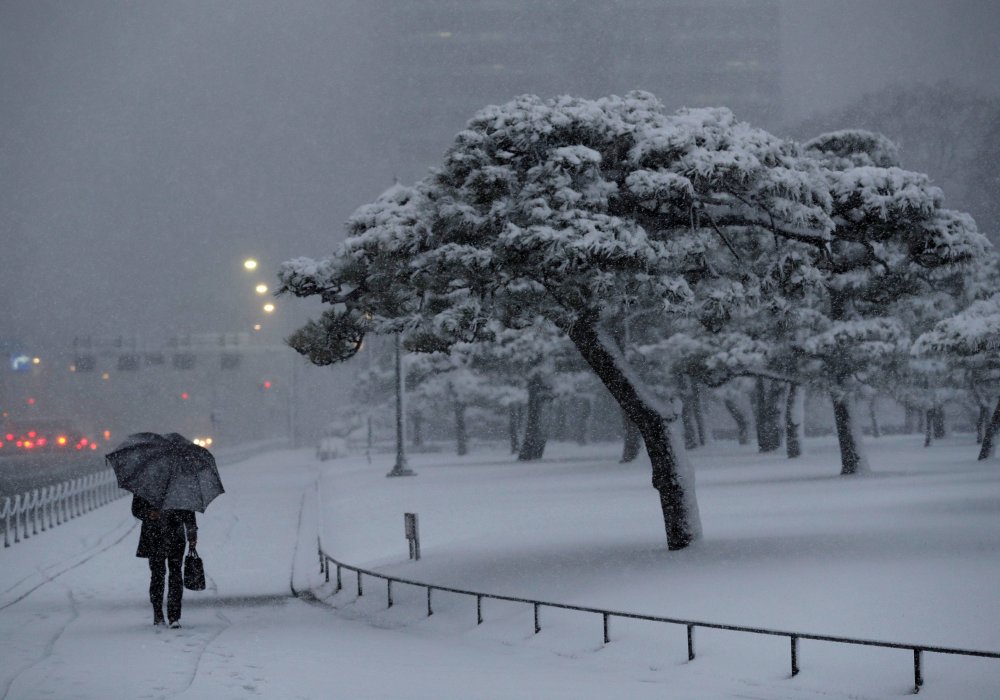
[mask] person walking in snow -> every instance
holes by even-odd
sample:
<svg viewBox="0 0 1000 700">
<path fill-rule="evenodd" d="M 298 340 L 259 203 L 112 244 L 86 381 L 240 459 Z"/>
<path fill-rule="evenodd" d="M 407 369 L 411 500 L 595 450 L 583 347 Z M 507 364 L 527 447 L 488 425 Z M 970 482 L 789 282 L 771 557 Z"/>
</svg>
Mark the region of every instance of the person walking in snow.
<svg viewBox="0 0 1000 700">
<path fill-rule="evenodd" d="M 167 622 L 171 628 L 180 628 L 183 588 L 182 564 L 186 543 L 194 552 L 197 542 L 197 524 L 194 510 L 156 510 L 147 500 L 135 495 L 132 502 L 132 514 L 142 521 L 140 536 L 136 557 L 148 559 L 150 572 L 149 598 L 153 608 L 154 626 L 164 625 L 163 602 L 166 575 L 169 570 L 169 582 L 167 588 Z"/>
</svg>

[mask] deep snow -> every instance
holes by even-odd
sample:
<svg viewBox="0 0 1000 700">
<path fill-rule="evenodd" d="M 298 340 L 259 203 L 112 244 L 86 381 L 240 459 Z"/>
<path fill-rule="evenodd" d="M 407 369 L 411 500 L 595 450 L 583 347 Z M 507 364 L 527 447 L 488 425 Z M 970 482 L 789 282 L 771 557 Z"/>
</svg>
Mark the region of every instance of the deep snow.
<svg viewBox="0 0 1000 700">
<path fill-rule="evenodd" d="M 698 659 L 687 662 L 684 627 L 611 619 L 611 644 L 603 645 L 601 616 L 542 608 L 542 633 L 534 635 L 531 606 L 484 600 L 484 625 L 476 626 L 475 599 L 435 592 L 433 617 L 426 618 L 424 590 L 397 585 L 394 608 L 386 610 L 385 583 L 367 578 L 359 600 L 353 574 L 345 573 L 342 593 L 323 583 L 315 556 L 317 530 L 330 554 L 344 561 L 413 579 L 483 591 L 662 615 L 894 641 L 1000 650 L 1000 609 L 995 588 L 1000 565 L 1000 466 L 975 462 L 975 445 L 961 435 L 924 450 L 918 436 L 870 440 L 873 476 L 842 479 L 832 441 L 808 440 L 806 457 L 795 462 L 726 442 L 693 452 L 706 539 L 685 552 L 667 553 L 648 464 L 617 465 L 618 445 L 551 445 L 542 463 L 517 463 L 502 450 L 479 449 L 463 459 L 441 453 L 410 455 L 417 477 L 385 479 L 393 456 L 355 457 L 318 464 L 308 450 L 273 452 L 222 469 L 227 491 L 200 520 L 200 547 L 211 582 L 209 592 L 186 594 L 182 631 L 153 630 L 146 600 L 147 566 L 133 555 L 138 532 L 124 499 L 0 552 L 0 698 L 593 697 L 723 698 L 900 697 L 912 684 L 911 653 L 802 641 L 799 676 L 789 679 L 788 639 L 706 630 L 696 632 Z M 923 697 L 992 699 L 1000 695 L 1000 661 L 925 655 Z M 423 559 L 408 561 L 402 513 L 419 513 Z M 313 590 L 321 602 L 292 598 L 291 588 Z"/>
</svg>

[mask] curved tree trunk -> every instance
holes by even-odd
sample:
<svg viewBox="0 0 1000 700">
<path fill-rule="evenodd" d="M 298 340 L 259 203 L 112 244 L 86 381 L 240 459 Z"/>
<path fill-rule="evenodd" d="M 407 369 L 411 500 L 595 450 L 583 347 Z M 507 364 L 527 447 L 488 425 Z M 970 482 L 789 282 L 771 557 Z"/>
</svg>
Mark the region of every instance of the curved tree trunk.
<svg viewBox="0 0 1000 700">
<path fill-rule="evenodd" d="M 782 383 L 757 377 L 753 398 L 753 405 L 756 421 L 756 429 L 759 452 L 768 452 L 776 450 L 781 446 L 782 432 L 780 425 L 781 411 L 780 404 L 784 389 Z"/>
<path fill-rule="evenodd" d="M 736 424 L 738 444 L 745 445 L 749 443 L 749 422 L 746 416 L 734 399 L 725 399 L 724 405 Z"/>
<path fill-rule="evenodd" d="M 995 450 L 995 440 L 998 430 L 1000 430 L 1000 398 L 998 401 L 990 419 L 984 430 L 982 443 L 978 459 L 984 460 L 991 458 Z"/>
<path fill-rule="evenodd" d="M 456 448 L 456 452 L 458 456 L 465 456 L 468 452 L 468 443 L 465 416 L 466 406 L 462 401 L 454 400 L 453 402 L 455 422 Z"/>
<path fill-rule="evenodd" d="M 685 449 L 690 450 L 696 449 L 699 445 L 698 435 L 693 397 L 689 395 L 682 399 L 681 419 L 683 431 L 684 445 Z"/>
<path fill-rule="evenodd" d="M 706 430 L 704 411 L 704 405 L 702 399 L 702 386 L 692 379 L 693 405 L 694 417 L 697 433 L 698 445 L 705 446 L 709 440 Z"/>
<path fill-rule="evenodd" d="M 551 426 L 549 432 L 552 438 L 557 441 L 565 441 L 567 436 L 568 412 L 567 405 L 565 400 L 560 400 L 553 403 L 551 413 L 552 417 L 551 422 Z"/>
<path fill-rule="evenodd" d="M 528 377 L 528 399 L 524 435 L 518 456 L 518 461 L 532 461 L 542 458 L 547 440 L 543 417 L 544 405 L 548 398 L 548 388 L 543 379 L 537 372 Z"/>
<path fill-rule="evenodd" d="M 588 434 L 589 422 L 592 409 L 591 402 L 588 398 L 582 398 L 577 401 L 578 410 L 572 423 L 575 442 L 580 445 L 586 445 L 588 441 Z"/>
<path fill-rule="evenodd" d="M 856 420 L 853 414 L 850 398 L 840 392 L 834 391 L 832 395 L 833 408 L 837 435 L 840 449 L 842 466 L 841 475 L 865 474 L 870 472 L 870 468 L 864 448 L 860 432 L 857 428 Z"/>
<path fill-rule="evenodd" d="M 878 399 L 877 395 L 871 397 L 868 408 L 872 437 L 876 439 L 881 438 L 881 431 L 877 409 L 877 403 Z"/>
<path fill-rule="evenodd" d="M 788 458 L 796 458 L 801 456 L 804 430 L 804 390 L 800 384 L 791 384 L 788 389 L 786 401 L 785 420 L 786 442 L 786 454 Z"/>
<path fill-rule="evenodd" d="M 984 440 L 986 431 L 990 421 L 990 415 L 989 406 L 980 403 L 978 413 L 976 430 L 977 434 L 977 444 L 982 444 Z"/>
<path fill-rule="evenodd" d="M 622 409 L 623 427 L 624 434 L 623 441 L 623 449 L 620 463 L 628 463 L 636 459 L 642 447 L 642 437 L 636 425 L 628 416 L 629 415 Z"/>
<path fill-rule="evenodd" d="M 517 454 L 519 450 L 521 425 L 522 407 L 518 404 L 513 404 L 508 407 L 509 420 L 508 424 L 510 447 L 510 454 Z"/>
<path fill-rule="evenodd" d="M 608 389 L 630 420 L 634 422 L 645 443 L 652 467 L 652 484 L 659 494 L 668 548 L 672 550 L 682 549 L 701 537 L 701 523 L 695 491 L 694 472 L 679 438 L 676 419 L 669 418 L 665 409 L 661 408 L 655 398 L 634 382 L 634 376 L 628 371 L 623 355 L 609 336 L 595 328 L 596 317 L 586 316 L 577 320 L 569 330 L 569 337 L 583 357 Z"/>
<path fill-rule="evenodd" d="M 933 422 L 934 438 L 939 440 L 944 438 L 947 436 L 945 406 L 940 404 L 933 409 Z"/>
</svg>

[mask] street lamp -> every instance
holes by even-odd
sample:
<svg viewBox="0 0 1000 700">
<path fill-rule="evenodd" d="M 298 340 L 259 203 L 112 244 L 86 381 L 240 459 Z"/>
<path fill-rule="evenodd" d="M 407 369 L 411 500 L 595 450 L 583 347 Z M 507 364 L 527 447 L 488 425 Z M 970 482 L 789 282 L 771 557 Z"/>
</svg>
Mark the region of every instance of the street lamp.
<svg viewBox="0 0 1000 700">
<path fill-rule="evenodd" d="M 291 375 L 287 393 L 288 435 L 293 447 L 297 447 L 296 403 L 297 399 L 296 390 L 298 381 L 296 365 L 293 358 L 291 369 Z M 258 268 L 258 261 L 251 258 L 244 261 L 243 266 L 250 273 Z M 265 283 L 257 283 L 254 287 L 256 294 L 263 295 L 270 291 Z M 269 302 L 263 305 L 262 309 L 265 314 L 272 314 L 277 310 L 273 303 Z M 257 332 L 262 330 L 262 324 L 258 322 L 253 325 L 253 330 Z"/>
<path fill-rule="evenodd" d="M 396 405 L 396 444 L 397 450 L 396 461 L 392 469 L 386 476 L 391 477 L 417 475 L 414 471 L 408 468 L 405 452 L 405 391 L 402 361 L 401 336 L 397 333 L 395 337 L 395 383 Z"/>
</svg>

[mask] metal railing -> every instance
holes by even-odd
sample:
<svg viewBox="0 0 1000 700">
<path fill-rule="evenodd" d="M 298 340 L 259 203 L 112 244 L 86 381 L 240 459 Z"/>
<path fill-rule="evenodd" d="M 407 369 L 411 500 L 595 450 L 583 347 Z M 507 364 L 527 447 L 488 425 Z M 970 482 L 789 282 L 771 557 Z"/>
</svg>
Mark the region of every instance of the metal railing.
<svg viewBox="0 0 1000 700">
<path fill-rule="evenodd" d="M 119 488 L 113 471 L 109 469 L 37 489 L 12 497 L 5 497 L 0 504 L 0 523 L 3 529 L 3 544 L 5 548 L 92 510 L 124 496 L 127 492 Z"/>
<path fill-rule="evenodd" d="M 534 633 L 541 632 L 540 608 L 554 608 L 601 615 L 603 624 L 603 644 L 610 643 L 610 618 L 622 618 L 686 626 L 688 661 L 695 660 L 695 643 L 694 630 L 698 628 L 715 629 L 789 638 L 791 677 L 799 674 L 799 640 L 811 640 L 853 645 L 909 650 L 913 652 L 914 693 L 918 693 L 924 682 L 922 660 L 923 652 L 1000 659 L 1000 652 L 864 639 L 717 623 L 651 615 L 568 604 L 461 589 L 392 576 L 343 563 L 332 557 L 323 550 L 322 543 L 318 538 L 317 544 L 320 568 L 326 582 L 330 582 L 330 565 L 334 564 L 336 592 L 343 590 L 342 570 L 355 572 L 357 579 L 357 596 L 363 596 L 363 576 L 386 580 L 388 608 L 393 606 L 393 582 L 426 589 L 426 608 L 428 617 L 433 615 L 432 590 L 476 597 L 477 625 L 483 623 L 483 599 L 490 599 L 532 605 L 534 614 Z"/>
</svg>

